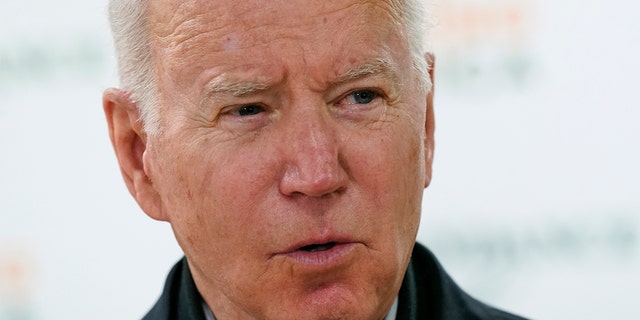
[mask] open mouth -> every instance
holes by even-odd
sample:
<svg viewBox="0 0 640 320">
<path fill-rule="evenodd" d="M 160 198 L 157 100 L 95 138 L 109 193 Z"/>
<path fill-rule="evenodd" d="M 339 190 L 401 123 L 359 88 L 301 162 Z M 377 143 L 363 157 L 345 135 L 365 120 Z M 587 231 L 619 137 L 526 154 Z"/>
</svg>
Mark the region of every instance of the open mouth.
<svg viewBox="0 0 640 320">
<path fill-rule="evenodd" d="M 336 242 L 327 242 L 329 243 L 321 244 L 314 244 L 301 247 L 299 250 L 310 252 L 325 251 L 330 249 L 336 246 Z"/>
<path fill-rule="evenodd" d="M 327 268 L 332 268 L 354 260 L 358 252 L 359 243 L 347 239 L 345 240 L 335 238 L 330 241 L 323 239 L 310 240 L 305 243 L 300 243 L 296 246 L 290 248 L 283 252 L 274 255 L 271 257 L 281 257 L 299 266 L 306 266 L 312 271 L 324 270 Z"/>
</svg>

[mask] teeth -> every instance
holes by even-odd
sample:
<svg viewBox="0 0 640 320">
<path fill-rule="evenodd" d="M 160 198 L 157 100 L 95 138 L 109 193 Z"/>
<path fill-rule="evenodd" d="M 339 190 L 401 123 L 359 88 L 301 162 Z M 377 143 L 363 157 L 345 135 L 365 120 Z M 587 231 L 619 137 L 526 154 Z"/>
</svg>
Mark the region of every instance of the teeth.
<svg viewBox="0 0 640 320">
<path fill-rule="evenodd" d="M 312 252 L 323 251 L 333 248 L 335 246 L 335 242 L 328 242 L 330 243 L 322 244 L 317 244 L 305 246 L 300 249 L 306 251 L 308 252 Z"/>
</svg>

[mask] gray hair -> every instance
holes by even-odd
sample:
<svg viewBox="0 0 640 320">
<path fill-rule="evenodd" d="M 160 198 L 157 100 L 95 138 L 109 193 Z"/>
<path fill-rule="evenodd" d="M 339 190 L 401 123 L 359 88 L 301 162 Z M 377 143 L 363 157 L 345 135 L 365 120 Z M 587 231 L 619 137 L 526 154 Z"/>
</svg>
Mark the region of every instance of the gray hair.
<svg viewBox="0 0 640 320">
<path fill-rule="evenodd" d="M 161 131 L 158 101 L 159 93 L 153 56 L 151 40 L 147 31 L 148 7 L 148 0 L 109 0 L 109 16 L 118 64 L 120 84 L 121 88 L 129 93 L 131 100 L 136 103 L 140 111 L 140 120 L 143 124 L 143 129 L 147 135 L 155 135 Z M 426 14 L 424 0 L 391 0 L 396 15 L 405 26 L 413 62 L 413 67 L 417 73 L 419 84 L 428 91 L 432 86 L 428 73 L 428 65 L 424 58 L 425 48 L 424 36 L 431 26 Z"/>
</svg>

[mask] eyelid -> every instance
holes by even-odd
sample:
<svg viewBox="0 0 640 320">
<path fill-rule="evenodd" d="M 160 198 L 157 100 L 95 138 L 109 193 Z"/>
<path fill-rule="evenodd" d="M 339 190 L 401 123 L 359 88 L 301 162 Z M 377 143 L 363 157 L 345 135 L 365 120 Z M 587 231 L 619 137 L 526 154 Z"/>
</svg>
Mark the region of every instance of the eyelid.
<svg viewBox="0 0 640 320">
<path fill-rule="evenodd" d="M 250 106 L 255 106 L 261 108 L 263 112 L 267 111 L 268 109 L 269 108 L 262 103 L 254 102 L 256 103 L 246 103 L 238 104 L 227 106 L 221 109 L 220 114 L 220 115 L 237 114 L 242 108 Z"/>
<path fill-rule="evenodd" d="M 373 100 L 375 101 L 376 99 L 381 98 L 385 99 L 387 98 L 387 94 L 382 89 L 369 87 L 365 87 L 361 88 L 357 88 L 350 90 L 346 93 L 338 97 L 333 104 L 335 105 L 342 101 L 343 100 L 356 93 L 363 91 L 370 91 L 376 94 L 376 96 Z"/>
<path fill-rule="evenodd" d="M 223 107 L 217 115 L 216 120 L 216 125 L 235 134 L 242 134 L 256 131 L 268 125 L 273 119 L 273 114 L 270 112 L 271 108 L 263 103 L 243 103 L 241 104 L 234 104 Z M 242 115 L 240 113 L 241 109 L 248 106 L 254 106 L 259 109 L 259 112 Z"/>
<path fill-rule="evenodd" d="M 265 107 L 259 104 L 245 104 L 233 109 L 233 112 L 239 115 L 240 116 L 245 117 L 255 115 L 262 113 L 266 111 Z M 246 115 L 239 114 L 242 110 L 249 107 L 253 107 L 259 109 L 257 113 Z"/>
</svg>

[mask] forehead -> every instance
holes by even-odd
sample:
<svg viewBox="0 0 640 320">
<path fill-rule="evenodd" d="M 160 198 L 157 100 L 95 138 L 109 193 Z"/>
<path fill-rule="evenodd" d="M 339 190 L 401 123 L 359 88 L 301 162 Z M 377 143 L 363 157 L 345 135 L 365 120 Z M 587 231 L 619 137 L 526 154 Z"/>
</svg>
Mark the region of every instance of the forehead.
<svg viewBox="0 0 640 320">
<path fill-rule="evenodd" d="M 184 1 L 168 0 L 159 1 L 149 1 L 149 14 L 153 31 L 161 36 L 171 34 L 182 25 L 195 26 L 200 21 L 207 20 L 207 26 L 212 29 L 223 28 L 231 24 L 237 27 L 251 28 L 259 25 L 272 26 L 288 22 L 292 24 L 309 22 L 305 19 L 315 19 L 346 11 L 353 13 L 360 13 L 359 17 L 368 16 L 372 18 L 371 13 L 377 13 L 390 16 L 397 16 L 399 5 L 392 1 L 376 0 L 275 0 L 268 1 L 260 0 L 188 0 Z"/>
<path fill-rule="evenodd" d="M 358 0 L 275 0 L 269 1 L 257 0 L 189 0 L 185 1 L 163 0 L 159 1 L 150 1 L 148 26 L 152 37 L 165 40 L 170 45 L 180 45 L 203 35 L 216 36 L 227 41 L 227 46 L 233 46 L 235 40 L 232 34 L 243 34 L 244 45 L 255 45 L 261 42 L 269 42 L 275 39 L 301 37 L 308 41 L 309 34 L 321 35 L 323 30 L 335 29 L 339 26 L 357 27 L 371 31 L 375 29 L 381 31 L 396 28 L 401 24 L 391 22 L 397 19 L 397 6 L 388 1 Z M 235 43 L 236 47 L 241 47 L 242 43 Z M 220 49 L 225 49 L 223 42 Z"/>
<path fill-rule="evenodd" d="M 164 68 L 179 83 L 200 86 L 194 77 L 205 72 L 221 73 L 232 72 L 257 72 L 263 74 L 284 74 L 283 68 L 294 68 L 298 63 L 298 70 L 309 68 L 327 69 L 325 75 L 329 77 L 339 74 L 364 60 L 389 59 L 389 50 L 408 49 L 402 26 L 398 21 L 398 8 L 391 1 L 353 0 L 274 0 L 270 1 L 256 0 L 237 1 L 233 0 L 199 0 L 179 1 L 150 1 L 149 26 L 160 61 L 172 61 Z"/>
</svg>

